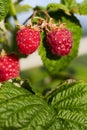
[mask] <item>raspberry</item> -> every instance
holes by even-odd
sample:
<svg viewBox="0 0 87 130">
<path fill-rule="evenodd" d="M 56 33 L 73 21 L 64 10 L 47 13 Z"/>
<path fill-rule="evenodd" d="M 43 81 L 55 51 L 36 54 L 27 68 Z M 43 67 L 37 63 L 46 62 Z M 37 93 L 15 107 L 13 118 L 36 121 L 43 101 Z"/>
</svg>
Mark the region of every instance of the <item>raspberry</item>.
<svg viewBox="0 0 87 130">
<path fill-rule="evenodd" d="M 26 27 L 22 29 L 17 32 L 16 39 L 18 48 L 20 53 L 28 55 L 29 54 L 33 53 L 35 50 L 36 52 L 36 50 L 40 44 L 40 34 L 38 30 L 33 29 Z"/>
<path fill-rule="evenodd" d="M 69 55 L 70 51 L 72 47 L 72 34 L 67 28 L 63 28 L 61 29 L 56 29 L 52 31 L 49 32 L 46 39 L 48 45 L 51 51 L 54 55 L 62 56 L 67 55 Z"/>
<path fill-rule="evenodd" d="M 19 62 L 18 58 L 14 55 L 16 54 L 8 54 L 10 55 L 6 55 L 0 56 L 0 82 L 9 80 L 9 79 L 18 77 L 19 75 L 19 68 L 20 70 Z"/>
</svg>

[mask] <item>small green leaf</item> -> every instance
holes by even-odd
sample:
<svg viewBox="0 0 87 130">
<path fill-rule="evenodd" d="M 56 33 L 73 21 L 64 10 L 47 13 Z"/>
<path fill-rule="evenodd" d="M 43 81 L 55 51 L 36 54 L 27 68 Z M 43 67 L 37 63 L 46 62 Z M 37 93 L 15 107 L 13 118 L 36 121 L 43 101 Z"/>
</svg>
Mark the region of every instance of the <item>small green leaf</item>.
<svg viewBox="0 0 87 130">
<path fill-rule="evenodd" d="M 54 12 L 59 10 L 63 10 L 66 14 L 71 15 L 68 8 L 64 5 L 63 4 L 51 3 L 52 4 L 48 4 L 47 7 L 48 12 Z"/>
<path fill-rule="evenodd" d="M 61 0 L 61 3 L 65 5 L 69 10 L 71 13 L 74 13 L 82 15 L 87 15 L 87 0 L 82 0 L 84 1 L 79 4 L 75 2 L 77 1 L 76 0 Z"/>
<path fill-rule="evenodd" d="M 62 84 L 48 94 L 47 99 L 48 103 L 54 107 L 57 112 L 57 118 L 62 120 L 63 122 L 64 130 L 86 130 L 87 128 L 87 83 L 83 82 L 78 82 L 72 81 L 72 83 L 69 79 L 69 81 Z"/>
<path fill-rule="evenodd" d="M 10 0 L 0 0 L 0 21 L 5 18 L 9 8 L 9 4 Z"/>
<path fill-rule="evenodd" d="M 87 0 L 84 0 L 83 2 L 77 5 L 78 9 L 80 15 L 87 15 Z"/>
<path fill-rule="evenodd" d="M 61 0 L 61 3 L 64 4 L 67 8 L 71 10 L 72 9 L 74 9 L 72 8 L 76 6 L 76 0 Z"/>
<path fill-rule="evenodd" d="M 82 30 L 78 20 L 75 16 L 71 15 L 72 16 L 67 15 L 63 12 L 59 10 L 60 11 L 55 12 L 57 11 L 53 12 L 50 12 L 50 16 L 57 22 L 60 20 L 62 23 L 66 23 L 67 28 L 72 32 L 73 40 L 73 46 L 69 55 L 67 56 L 57 57 L 59 56 L 54 56 L 50 51 L 46 43 L 46 37 L 45 33 L 42 33 L 42 42 L 39 48 L 39 53 L 46 68 L 50 73 L 50 74 L 54 75 L 58 75 L 58 72 L 65 69 L 73 59 L 77 55 L 80 41 L 80 39 L 82 35 Z"/>
<path fill-rule="evenodd" d="M 15 8 L 17 13 L 25 12 L 30 11 L 28 10 L 33 8 L 31 6 L 26 4 L 27 5 L 23 5 L 15 4 Z"/>
</svg>

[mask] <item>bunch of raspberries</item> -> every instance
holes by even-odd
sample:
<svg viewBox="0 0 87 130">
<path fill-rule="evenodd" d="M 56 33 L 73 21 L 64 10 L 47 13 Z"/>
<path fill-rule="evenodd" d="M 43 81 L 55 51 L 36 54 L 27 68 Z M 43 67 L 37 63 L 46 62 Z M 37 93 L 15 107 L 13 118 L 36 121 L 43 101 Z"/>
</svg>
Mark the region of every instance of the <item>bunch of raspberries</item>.
<svg viewBox="0 0 87 130">
<path fill-rule="evenodd" d="M 64 27 L 64 28 L 58 27 L 60 28 L 55 28 L 54 30 L 53 27 L 51 31 L 51 29 L 47 32 L 46 39 L 46 43 L 48 46 L 50 50 L 54 55 L 61 56 L 69 55 L 70 51 L 72 47 L 72 34 L 68 29 Z M 37 30 L 32 28 L 24 27 L 25 28 L 21 29 L 17 32 L 16 39 L 19 52 L 26 55 L 30 54 L 36 51 L 40 44 L 41 39 L 40 36 L 40 31 Z"/>
<path fill-rule="evenodd" d="M 53 28 L 51 30 L 51 27 L 49 23 L 48 24 L 47 23 L 45 27 L 44 25 L 43 27 L 45 31 L 48 30 L 47 28 L 47 25 L 49 29 L 50 28 L 49 31 L 46 32 L 46 43 L 50 50 L 53 55 L 62 56 L 69 55 L 70 51 L 72 47 L 72 34 L 68 29 L 64 27 L 63 29 L 63 27 Z M 19 29 L 16 35 L 16 40 L 19 52 L 23 54 L 27 55 L 31 54 L 37 50 L 40 45 L 41 39 L 40 34 L 40 30 L 36 29 L 32 27 L 27 26 L 22 26 L 24 27 Z M 19 76 L 20 69 L 19 60 L 15 54 L 6 54 L 2 55 L 1 53 L 0 58 L 0 82 L 2 82 L 8 80 L 12 78 L 15 78 Z"/>
</svg>

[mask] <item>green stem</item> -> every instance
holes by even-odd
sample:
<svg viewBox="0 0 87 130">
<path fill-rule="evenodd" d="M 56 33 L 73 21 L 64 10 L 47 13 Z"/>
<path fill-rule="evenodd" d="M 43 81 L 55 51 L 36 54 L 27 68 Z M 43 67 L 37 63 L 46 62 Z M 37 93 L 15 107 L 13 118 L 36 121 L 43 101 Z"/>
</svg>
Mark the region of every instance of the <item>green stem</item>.
<svg viewBox="0 0 87 130">
<path fill-rule="evenodd" d="M 51 20 L 51 18 L 47 11 L 45 10 L 38 10 L 34 9 L 34 11 L 33 15 L 29 16 L 26 20 L 26 21 L 25 20 L 23 24 L 27 24 L 25 23 L 28 22 L 29 19 L 32 19 L 33 20 L 36 15 L 37 13 L 38 15 L 38 11 L 39 12 L 43 13 L 46 17 L 46 19 L 48 22 L 50 18 Z"/>
<path fill-rule="evenodd" d="M 14 4 L 11 0 L 10 2 L 10 12 L 14 19 L 16 25 L 17 23 L 18 25 L 18 22 L 16 14 L 17 14 L 15 9 Z"/>
</svg>

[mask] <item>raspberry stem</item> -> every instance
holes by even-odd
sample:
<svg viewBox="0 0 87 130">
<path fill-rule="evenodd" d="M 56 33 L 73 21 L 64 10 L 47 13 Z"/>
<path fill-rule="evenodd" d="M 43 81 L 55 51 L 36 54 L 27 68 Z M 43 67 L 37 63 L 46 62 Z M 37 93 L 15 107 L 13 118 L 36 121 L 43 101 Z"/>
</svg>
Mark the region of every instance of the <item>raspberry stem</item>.
<svg viewBox="0 0 87 130">
<path fill-rule="evenodd" d="M 21 29 L 25 28 L 25 26 L 23 25 L 18 24 L 17 23 L 16 28 Z"/>
<path fill-rule="evenodd" d="M 3 57 L 6 55 L 7 55 L 4 49 L 2 49 L 0 56 Z"/>
<path fill-rule="evenodd" d="M 18 20 L 16 14 L 17 14 L 16 10 L 12 1 L 10 1 L 10 6 L 9 4 L 10 8 L 10 11 L 14 19 L 16 25 L 17 23 L 18 25 Z"/>
</svg>

